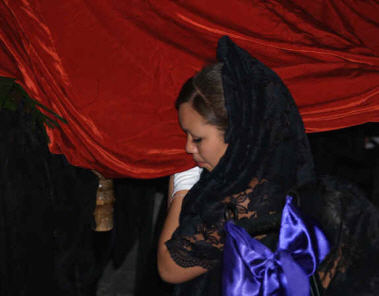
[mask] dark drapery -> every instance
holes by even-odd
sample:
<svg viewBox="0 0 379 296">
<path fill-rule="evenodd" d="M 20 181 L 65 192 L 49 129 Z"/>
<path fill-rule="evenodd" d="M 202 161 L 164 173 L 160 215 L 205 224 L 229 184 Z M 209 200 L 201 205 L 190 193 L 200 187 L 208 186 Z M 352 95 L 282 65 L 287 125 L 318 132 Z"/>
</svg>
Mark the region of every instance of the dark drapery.
<svg viewBox="0 0 379 296">
<path fill-rule="evenodd" d="M 20 103 L 17 111 L 0 110 L 0 160 L 1 164 L 0 175 L 0 257 L 0 295 L 90 295 L 94 293 L 97 280 L 101 274 L 105 258 L 96 251 L 96 235 L 91 229 L 97 184 L 97 177 L 89 171 L 71 166 L 62 155 L 54 155 L 48 152 L 46 138 L 42 131 L 42 127 Z"/>
<path fill-rule="evenodd" d="M 372 121 L 379 121 L 379 57 L 378 24 L 379 6 L 376 1 L 254 1 L 169 1 L 165 0 L 145 1 L 77 0 L 67 1 L 29 0 L 0 0 L 0 75 L 16 78 L 31 96 L 66 119 L 69 124 L 62 124 L 60 129 L 49 130 L 51 152 L 64 154 L 70 163 L 78 166 L 96 169 L 109 177 L 125 177 L 150 178 L 167 175 L 190 166 L 192 162 L 184 153 L 184 136 L 177 125 L 173 102 L 181 84 L 205 63 L 214 60 L 216 43 L 221 35 L 229 35 L 235 42 L 279 73 L 288 86 L 298 105 L 308 132 L 317 132 L 336 129 Z"/>
<path fill-rule="evenodd" d="M 159 279 L 156 266 L 155 248 L 165 213 L 166 205 L 162 205 L 160 214 L 154 212 L 155 192 L 167 192 L 168 178 L 149 180 L 119 179 L 115 180 L 115 226 L 112 231 L 101 233 L 93 231 L 95 201 L 98 182 L 97 178 L 91 171 L 70 165 L 63 155 L 55 155 L 50 153 L 47 146 L 47 139 L 43 132 L 43 126 L 23 99 L 15 93 L 11 93 L 18 110 L 11 110 L 0 107 L 0 295 L 5 296 L 53 295 L 61 296 L 96 295 L 98 281 L 108 261 L 111 257 L 116 267 L 120 266 L 136 241 L 139 242 L 137 266 L 134 266 L 136 275 L 133 285 L 136 295 L 146 295 L 146 289 L 150 288 L 162 290 L 162 295 L 167 288 Z M 146 286 L 147 279 L 151 285 Z M 159 219 L 152 218 L 159 215 Z"/>
</svg>

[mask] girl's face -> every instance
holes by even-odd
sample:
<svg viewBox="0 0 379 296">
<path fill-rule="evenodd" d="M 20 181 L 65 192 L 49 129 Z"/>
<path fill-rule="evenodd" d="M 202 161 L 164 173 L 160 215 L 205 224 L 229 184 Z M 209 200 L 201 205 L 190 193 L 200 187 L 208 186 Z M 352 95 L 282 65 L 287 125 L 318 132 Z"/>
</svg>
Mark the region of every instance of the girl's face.
<svg viewBox="0 0 379 296">
<path fill-rule="evenodd" d="M 193 109 L 191 103 L 184 103 L 179 106 L 178 115 L 181 127 L 187 135 L 186 150 L 187 153 L 192 154 L 193 158 L 197 165 L 210 171 L 217 165 L 220 159 L 224 154 L 228 146 L 224 141 L 224 133 L 217 128 L 216 126 L 208 124 L 204 118 L 199 113 Z"/>
</svg>

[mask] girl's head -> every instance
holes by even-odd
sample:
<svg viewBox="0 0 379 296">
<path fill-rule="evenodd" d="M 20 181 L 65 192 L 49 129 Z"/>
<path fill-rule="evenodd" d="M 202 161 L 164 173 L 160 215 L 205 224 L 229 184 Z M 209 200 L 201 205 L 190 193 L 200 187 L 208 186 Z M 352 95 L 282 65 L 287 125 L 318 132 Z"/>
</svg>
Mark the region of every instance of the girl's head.
<svg viewBox="0 0 379 296">
<path fill-rule="evenodd" d="M 228 119 L 225 104 L 222 81 L 221 71 L 223 64 L 217 63 L 206 67 L 196 75 L 188 80 L 183 86 L 176 101 L 175 105 L 178 112 L 180 125 L 187 135 L 186 149 L 187 153 L 192 154 L 194 160 L 199 166 L 211 171 L 217 164 L 226 151 L 227 145 L 224 140 L 224 135 L 227 128 Z"/>
</svg>

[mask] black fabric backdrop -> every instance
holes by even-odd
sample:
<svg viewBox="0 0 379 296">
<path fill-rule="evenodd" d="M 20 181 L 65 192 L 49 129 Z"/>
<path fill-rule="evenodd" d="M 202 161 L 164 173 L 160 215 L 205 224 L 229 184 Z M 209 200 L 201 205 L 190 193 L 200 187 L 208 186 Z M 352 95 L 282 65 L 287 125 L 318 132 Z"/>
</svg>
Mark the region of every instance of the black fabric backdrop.
<svg viewBox="0 0 379 296">
<path fill-rule="evenodd" d="M 155 249 L 159 232 L 153 228 L 152 220 L 155 192 L 167 192 L 167 178 L 149 180 L 115 179 L 115 228 L 112 232 L 98 233 L 93 231 L 93 213 L 98 182 L 96 176 L 88 170 L 71 166 L 62 155 L 52 155 L 47 148 L 47 139 L 41 126 L 20 101 L 17 111 L 0 110 L 0 263 L 0 296 L 35 295 L 95 295 L 97 283 L 108 261 L 112 259 L 116 267 L 120 266 L 136 241 L 139 240 L 137 275 L 135 284 L 136 288 L 136 295 L 146 295 L 146 289 L 153 287 L 162 291 L 163 296 L 170 288 L 159 280 L 155 265 Z M 155 229 L 162 225 L 166 206 L 162 206 Z M 143 281 L 149 279 L 149 286 Z"/>
<path fill-rule="evenodd" d="M 23 110 L 21 103 L 17 112 L 2 110 L 0 114 L 0 161 L 1 165 L 0 208 L 0 259 L 2 263 L 0 269 L 0 295 L 43 295 L 47 294 L 60 295 L 80 295 L 90 294 L 94 288 L 93 282 L 100 274 L 99 266 L 101 259 L 92 247 L 95 238 L 91 230 L 91 220 L 97 183 L 96 177 L 89 171 L 73 167 L 67 163 L 63 157 L 50 154 L 47 148 L 46 138 L 40 125 L 33 120 L 29 113 Z"/>
</svg>

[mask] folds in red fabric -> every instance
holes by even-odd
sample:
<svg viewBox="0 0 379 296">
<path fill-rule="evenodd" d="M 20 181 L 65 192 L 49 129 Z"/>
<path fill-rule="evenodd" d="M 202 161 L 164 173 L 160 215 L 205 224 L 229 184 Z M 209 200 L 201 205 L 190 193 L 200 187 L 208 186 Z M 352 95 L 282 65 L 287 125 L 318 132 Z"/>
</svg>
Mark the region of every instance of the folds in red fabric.
<svg viewBox="0 0 379 296">
<path fill-rule="evenodd" d="M 59 129 L 48 130 L 51 152 L 64 154 L 72 165 L 96 169 L 108 177 L 155 178 L 188 168 L 194 164 L 184 151 L 185 135 L 180 131 L 173 105 L 182 83 L 204 65 L 215 60 L 217 40 L 223 35 L 228 35 L 238 44 L 278 73 L 291 91 L 302 115 L 307 132 L 320 132 L 379 120 L 379 58 L 378 25 L 379 5 L 373 1 L 346 3 L 335 1 L 246 1 L 171 1 L 163 0 L 147 1 L 75 0 L 62 2 L 42 0 L 0 0 L 0 75 L 15 78 L 31 96 L 67 120 Z"/>
</svg>

